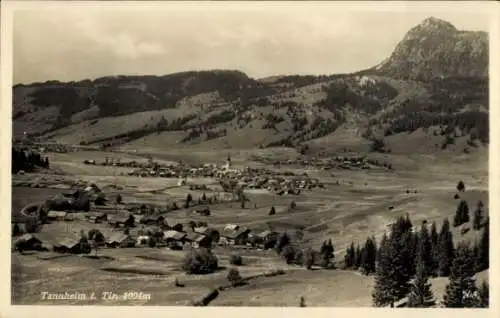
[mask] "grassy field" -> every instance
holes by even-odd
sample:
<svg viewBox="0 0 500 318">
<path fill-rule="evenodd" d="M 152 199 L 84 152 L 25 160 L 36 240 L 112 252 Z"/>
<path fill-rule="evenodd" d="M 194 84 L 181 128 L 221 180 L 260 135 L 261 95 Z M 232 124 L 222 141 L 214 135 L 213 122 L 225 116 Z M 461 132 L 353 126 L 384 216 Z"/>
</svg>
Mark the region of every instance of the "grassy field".
<svg viewBox="0 0 500 318">
<path fill-rule="evenodd" d="M 453 198 L 458 180 L 463 179 L 467 189 L 460 197 L 466 200 L 472 213 L 479 199 L 488 206 L 487 160 L 483 151 L 471 156 L 418 156 L 376 155 L 394 164 L 395 170 L 390 172 L 333 170 L 325 171 L 297 168 L 297 172 L 305 171 L 325 184 L 325 189 L 306 190 L 298 196 L 290 195 L 279 196 L 263 191 L 248 191 L 249 201 L 243 210 L 238 203 L 219 203 L 211 206 L 211 216 L 199 216 L 190 209 L 183 209 L 164 214 L 169 224 L 202 221 L 219 228 L 228 223 L 238 223 L 257 231 L 273 227 L 277 229 L 296 227 L 304 228 L 303 245 L 318 249 L 323 240 L 331 239 L 335 247 L 337 260 L 343 259 L 345 249 L 352 241 L 363 243 L 368 236 L 375 235 L 378 239 L 395 217 L 408 213 L 414 225 L 419 226 L 423 220 L 436 221 L 439 227 L 444 218 L 452 218 L 459 201 Z M 186 305 L 216 286 L 226 283 L 228 258 L 232 250 L 225 248 L 215 249 L 220 265 L 227 268 L 210 275 L 186 276 L 180 269 L 184 252 L 159 248 L 133 248 L 129 249 L 101 249 L 99 259 L 77 256 L 50 259 L 51 252 L 29 255 L 12 254 L 12 301 L 17 304 L 50 304 L 40 299 L 40 291 L 61 292 L 65 291 L 96 292 L 111 291 L 117 293 L 135 291 L 151 294 L 151 299 L 130 301 L 126 304 L 169 305 Z M 288 266 L 272 252 L 239 250 L 246 264 L 240 268 L 241 276 L 260 274 L 273 269 L 283 269 L 286 275 L 253 279 L 247 285 L 223 292 L 212 304 L 223 306 L 297 306 L 300 296 L 304 295 L 308 306 L 370 306 L 373 279 L 350 271 L 334 270 L 320 270 L 308 271 L 292 266 Z M 93 182 L 110 194 L 121 192 L 125 203 L 140 202 L 163 205 L 174 200 L 181 202 L 190 192 L 195 200 L 202 196 L 203 191 L 189 191 L 189 184 L 207 184 L 207 196 L 221 191 L 215 179 L 188 179 L 188 186 L 175 187 L 177 179 L 120 176 L 116 168 L 87 166 L 82 163 L 85 158 L 103 161 L 106 156 L 129 160 L 146 161 L 140 154 L 99 152 L 48 154 L 53 167 L 64 172 L 62 176 L 38 175 L 13 176 L 13 182 L 43 182 L 57 188 L 67 181 Z M 44 226 L 38 235 L 45 242 L 55 241 L 63 236 L 74 236 L 82 229 L 100 228 L 106 236 L 115 231 L 104 225 L 77 221 L 72 223 L 56 222 Z M 210 162 L 224 160 L 228 153 L 191 148 L 168 151 L 158 150 L 148 151 L 155 159 L 168 161 L 188 159 Z M 25 187 L 13 187 L 12 201 L 13 213 L 17 213 L 25 204 L 44 200 L 61 191 L 60 189 L 34 188 Z M 249 159 L 251 155 L 270 156 L 277 158 L 293 155 L 292 150 L 279 148 L 274 150 L 231 151 L 235 165 L 258 165 Z M 463 236 L 454 228 L 455 241 L 473 241 L 477 234 L 472 231 Z M 440 300 L 447 279 L 435 279 L 435 293 Z M 172 285 L 175 277 L 186 286 L 181 288 Z M 277 209 L 276 215 L 267 215 L 272 205 Z M 297 210 L 287 209 L 292 201 L 296 202 Z M 118 304 L 99 299 L 98 304 Z M 111 185 L 118 185 L 120 190 L 114 190 Z M 481 277 L 487 279 L 487 273 L 481 273 Z"/>
</svg>

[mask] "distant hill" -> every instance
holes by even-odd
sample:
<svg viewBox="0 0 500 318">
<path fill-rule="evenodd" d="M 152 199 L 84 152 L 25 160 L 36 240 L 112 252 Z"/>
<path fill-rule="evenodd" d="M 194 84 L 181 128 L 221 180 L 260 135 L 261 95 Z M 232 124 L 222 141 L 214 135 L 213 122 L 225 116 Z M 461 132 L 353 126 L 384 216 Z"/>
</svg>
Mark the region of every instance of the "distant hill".
<svg viewBox="0 0 500 318">
<path fill-rule="evenodd" d="M 460 31 L 447 22 L 433 18 L 428 18 L 408 32 L 389 58 L 375 67 L 353 74 L 314 76 L 277 76 L 256 80 L 237 70 L 212 70 L 178 73 L 162 76 L 119 76 L 65 83 L 54 81 L 14 86 L 13 91 L 13 134 L 16 139 L 25 133 L 45 140 L 87 145 L 113 146 L 127 144 L 140 146 L 155 145 L 163 147 L 198 144 L 216 148 L 245 148 L 287 146 L 305 150 L 307 146 L 323 148 L 363 145 L 365 151 L 378 140 L 398 140 L 400 134 L 423 133 L 421 140 L 432 146 L 429 151 L 439 151 L 455 147 L 472 149 L 488 143 L 488 40 L 487 33 Z M 387 151 L 377 146 L 373 151 Z"/>
</svg>

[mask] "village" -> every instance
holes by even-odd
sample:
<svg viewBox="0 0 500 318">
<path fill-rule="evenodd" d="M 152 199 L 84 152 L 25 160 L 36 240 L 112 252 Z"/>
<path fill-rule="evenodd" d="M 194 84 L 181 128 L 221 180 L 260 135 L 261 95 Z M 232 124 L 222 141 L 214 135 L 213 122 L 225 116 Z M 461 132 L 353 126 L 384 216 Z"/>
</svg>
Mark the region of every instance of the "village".
<svg viewBox="0 0 500 318">
<path fill-rule="evenodd" d="M 170 224 L 167 220 L 168 213 L 181 209 L 192 212 L 196 215 L 206 217 L 211 215 L 210 205 L 226 202 L 234 202 L 244 208 L 248 199 L 245 194 L 245 189 L 266 188 L 279 194 L 300 194 L 300 189 L 324 186 L 315 180 L 304 179 L 290 180 L 277 176 L 273 178 L 258 176 L 257 170 L 248 169 L 244 171 L 232 168 L 229 157 L 222 170 L 215 165 L 199 169 L 192 168 L 178 169 L 184 173 L 188 172 L 190 178 L 202 177 L 207 170 L 216 175 L 223 192 L 231 195 L 210 194 L 211 188 L 205 185 L 191 184 L 187 186 L 185 174 L 179 180 L 178 187 L 185 187 L 191 190 L 206 190 L 209 194 L 204 193 L 196 200 L 189 192 L 185 200 L 180 202 L 172 201 L 165 206 L 156 206 L 152 204 L 144 204 L 124 203 L 119 193 L 108 196 L 95 184 L 78 184 L 79 188 L 48 198 L 44 204 L 32 204 L 24 207 L 20 212 L 12 217 L 12 232 L 15 237 L 14 246 L 16 250 L 54 251 L 58 253 L 87 254 L 100 248 L 165 247 L 174 250 L 180 250 L 190 247 L 196 248 L 200 247 L 229 246 L 240 248 L 266 249 L 274 247 L 279 233 L 273 230 L 253 231 L 249 228 L 234 224 L 211 226 L 204 221 Z M 39 234 L 48 231 L 44 228 L 58 223 L 65 224 L 67 235 L 63 235 L 63 239 L 53 239 L 51 235 L 45 242 Z M 268 212 L 269 216 L 277 213 L 273 205 Z M 290 207 L 294 208 L 295 202 L 291 201 Z"/>
<path fill-rule="evenodd" d="M 123 162 L 119 159 L 107 158 L 102 162 L 98 163 L 94 160 L 84 160 L 83 164 L 90 165 L 97 165 L 136 168 L 126 173 L 122 173 L 121 175 L 135 176 L 143 178 L 147 177 L 178 178 L 177 186 L 185 186 L 187 178 L 215 178 L 225 186 L 228 182 L 239 188 L 246 189 L 266 189 L 280 195 L 287 194 L 300 194 L 301 190 L 306 189 L 312 189 L 317 187 L 321 188 L 325 186 L 316 179 L 309 178 L 306 173 L 299 175 L 290 171 L 280 172 L 274 171 L 270 169 L 246 167 L 242 168 L 236 168 L 232 166 L 231 157 L 228 155 L 226 162 L 222 164 L 207 163 L 197 166 L 191 166 L 184 163 L 158 164 L 151 159 L 144 163 L 139 163 L 136 161 Z"/>
</svg>

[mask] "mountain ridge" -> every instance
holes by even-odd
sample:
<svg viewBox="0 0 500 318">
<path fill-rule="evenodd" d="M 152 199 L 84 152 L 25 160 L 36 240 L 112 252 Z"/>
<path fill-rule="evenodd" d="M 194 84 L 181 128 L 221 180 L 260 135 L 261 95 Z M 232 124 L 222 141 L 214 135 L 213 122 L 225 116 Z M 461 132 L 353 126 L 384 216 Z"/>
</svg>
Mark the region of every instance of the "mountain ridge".
<svg viewBox="0 0 500 318">
<path fill-rule="evenodd" d="M 388 58 L 372 68 L 349 74 L 319 75 L 277 75 L 257 80 L 238 70 L 212 70 L 179 72 L 160 76 L 110 76 L 68 83 L 50 81 L 28 85 L 20 84 L 13 87 L 13 136 L 20 137 L 27 133 L 40 139 L 106 146 L 125 144 L 154 135 L 177 136 L 171 146 L 209 143 L 221 147 L 245 146 L 250 148 L 279 146 L 304 147 L 313 141 L 331 135 L 333 140 L 340 140 L 335 135 L 345 136 L 346 122 L 358 132 L 351 142 L 363 142 L 429 127 L 435 127 L 434 132 L 446 139 L 439 144 L 449 143 L 446 138 L 463 136 L 487 144 L 488 100 L 487 34 L 474 31 L 459 31 L 449 22 L 430 17 L 408 31 Z M 237 141 L 242 135 L 251 136 L 247 142 Z M 79 139 L 74 135 L 83 131 L 85 136 Z"/>
</svg>

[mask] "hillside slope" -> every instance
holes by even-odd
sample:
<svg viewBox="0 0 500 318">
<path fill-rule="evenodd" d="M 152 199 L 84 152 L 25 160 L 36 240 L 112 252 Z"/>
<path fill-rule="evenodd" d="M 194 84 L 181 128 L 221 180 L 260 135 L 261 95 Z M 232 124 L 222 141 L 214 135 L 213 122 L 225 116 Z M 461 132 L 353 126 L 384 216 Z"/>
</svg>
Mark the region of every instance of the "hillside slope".
<svg viewBox="0 0 500 318">
<path fill-rule="evenodd" d="M 398 135 L 423 131 L 422 141 L 428 142 L 429 151 L 444 150 L 461 138 L 465 147 L 472 149 L 488 142 L 488 87 L 487 68 L 488 46 L 486 33 L 459 31 L 449 23 L 430 17 L 410 30 L 388 59 L 374 68 L 354 74 L 322 76 L 277 76 L 256 80 L 237 70 L 214 70 L 178 73 L 162 76 L 119 76 L 65 83 L 53 81 L 28 85 L 16 85 L 13 89 L 13 134 L 16 139 L 27 133 L 42 140 L 87 145 L 115 146 L 127 144 L 137 146 L 173 146 L 201 145 L 213 148 L 246 148 L 284 146 L 305 149 L 306 145 L 327 148 L 333 145 L 345 147 L 372 143 L 374 139 L 389 138 L 394 141 Z"/>
</svg>

